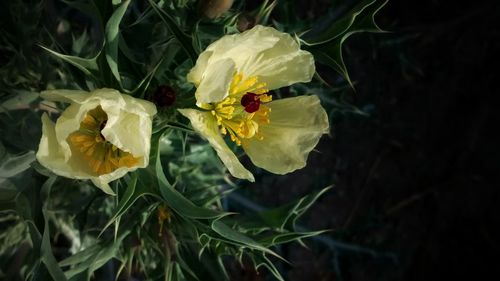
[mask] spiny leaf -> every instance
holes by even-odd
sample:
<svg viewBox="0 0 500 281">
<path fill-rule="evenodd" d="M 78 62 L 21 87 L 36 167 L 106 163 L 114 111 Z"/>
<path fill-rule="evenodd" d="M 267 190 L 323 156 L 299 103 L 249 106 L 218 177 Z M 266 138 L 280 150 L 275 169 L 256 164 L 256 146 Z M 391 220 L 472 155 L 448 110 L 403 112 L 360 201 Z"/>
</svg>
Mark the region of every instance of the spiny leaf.
<svg viewBox="0 0 500 281">
<path fill-rule="evenodd" d="M 153 69 L 142 79 L 136 87 L 136 88 L 132 90 L 132 95 L 142 98 L 144 97 L 144 94 L 147 89 L 148 88 L 151 81 L 160 67 L 164 61 L 166 59 L 170 57 L 170 53 L 165 53 L 157 63 Z"/>
<path fill-rule="evenodd" d="M 250 257 L 254 264 L 256 268 L 257 269 L 258 269 L 263 266 L 267 268 L 273 275 L 275 277 L 280 281 L 284 281 L 284 279 L 279 271 L 271 261 L 263 254 L 258 254 Z"/>
<path fill-rule="evenodd" d="M 101 247 L 101 245 L 97 244 L 95 244 L 63 260 L 59 262 L 60 267 L 61 266 L 69 266 L 81 263 L 85 261 L 85 260 L 89 260 L 92 256 L 94 256 L 100 251 Z"/>
<path fill-rule="evenodd" d="M 270 247 L 281 244 L 288 243 L 294 241 L 300 240 L 304 238 L 315 236 L 322 234 L 328 231 L 329 230 L 322 230 L 318 231 L 298 232 L 282 233 L 271 235 L 259 240 L 259 243 L 266 247 Z"/>
<path fill-rule="evenodd" d="M 108 21 L 105 28 L 106 44 L 106 60 L 110 68 L 112 73 L 115 78 L 121 86 L 121 78 L 118 67 L 118 59 L 119 37 L 119 26 L 121 22 L 129 4 L 130 4 L 130 0 L 125 0 L 114 12 Z"/>
<path fill-rule="evenodd" d="M 310 31 L 304 34 L 301 41 L 305 46 L 304 48 L 312 53 L 318 62 L 323 63 L 331 67 L 344 77 L 349 84 L 353 86 L 343 59 L 342 50 L 343 43 L 353 34 L 361 32 L 384 32 L 376 24 L 374 18 L 380 9 L 385 6 L 388 0 L 365 0 L 352 9 L 346 16 L 332 25 L 326 24 L 327 28 L 321 27 Z"/>
<path fill-rule="evenodd" d="M 159 141 L 161 138 L 161 134 L 157 134 L 160 136 L 156 136 L 155 143 L 156 155 L 155 164 L 155 168 L 158 185 L 162 196 L 167 205 L 181 215 L 191 218 L 200 219 L 210 219 L 219 218 L 227 215 L 230 213 L 226 213 L 204 208 L 194 205 L 191 201 L 187 199 L 172 186 L 168 181 L 164 173 L 160 158 Z"/>
<path fill-rule="evenodd" d="M 146 194 L 145 190 L 141 188 L 136 189 L 137 181 L 138 176 L 137 173 L 132 173 L 131 178 L 127 185 L 127 188 L 124 193 L 119 202 L 115 212 L 113 216 L 103 228 L 100 233 L 99 236 L 112 224 L 120 218 L 132 205 L 137 199 Z"/>
<path fill-rule="evenodd" d="M 235 242 L 240 245 L 256 250 L 266 253 L 270 254 L 280 259 L 284 260 L 283 258 L 274 252 L 263 246 L 254 240 L 247 236 L 231 228 L 219 220 L 212 221 L 211 227 L 216 233 L 220 235 L 224 238 L 230 241 Z"/>
<path fill-rule="evenodd" d="M 52 277 L 56 281 L 65 281 L 67 280 L 63 272 L 59 266 L 53 254 L 52 249 L 49 238 L 50 237 L 48 220 L 47 215 L 45 210 L 43 210 L 45 221 L 45 225 L 41 243 L 41 258 L 47 269 Z"/>
<path fill-rule="evenodd" d="M 129 235 L 130 231 L 126 230 L 120 235 L 116 241 L 108 240 L 95 246 L 88 248 L 81 253 L 78 253 L 71 257 L 60 262 L 60 265 L 72 265 L 72 268 L 65 272 L 66 277 L 70 279 L 74 279 L 73 277 L 77 276 L 86 280 L 90 280 L 90 278 L 93 274 L 93 272 L 101 267 L 117 255 L 119 248 L 122 244 L 122 241 Z"/>
<path fill-rule="evenodd" d="M 33 151 L 29 151 L 23 154 L 15 156 L 11 155 L 8 153 L 4 153 L 4 155 L 0 155 L 0 178 L 8 178 L 18 174 L 24 171 L 29 168 L 31 163 L 35 160 L 35 154 Z M 3 149 L 3 145 L 0 141 L 0 150 Z"/>
<path fill-rule="evenodd" d="M 42 48 L 47 51 L 51 54 L 60 59 L 69 63 L 77 68 L 87 75 L 91 76 L 95 75 L 93 74 L 98 71 L 98 68 L 97 59 L 100 54 L 101 50 L 95 57 L 91 58 L 82 58 L 74 56 L 64 55 L 43 46 L 39 46 Z"/>
<path fill-rule="evenodd" d="M 332 24 L 333 19 L 328 17 L 329 15 L 321 21 L 312 29 L 306 32 L 302 37 L 305 44 L 309 46 L 320 45 L 325 44 L 341 36 L 347 32 L 354 23 L 360 14 L 366 9 L 378 1 L 376 0 L 363 0 L 348 12 L 346 14 L 343 18 L 337 20 Z"/>
<path fill-rule="evenodd" d="M 331 186 L 325 188 L 312 194 L 307 195 L 295 201 L 280 207 L 260 212 L 256 214 L 246 216 L 238 220 L 240 226 L 253 231 L 275 230 L 280 232 L 287 231 L 294 231 L 296 220 L 305 213 L 320 196 L 329 190 Z"/>
<path fill-rule="evenodd" d="M 154 2 L 150 0 L 148 0 L 151 6 L 160 17 L 161 19 L 166 25 L 171 32 L 176 38 L 180 43 L 183 48 L 193 63 L 196 62 L 197 57 L 197 53 L 194 48 L 192 43 L 192 39 L 182 31 L 173 18 Z"/>
</svg>

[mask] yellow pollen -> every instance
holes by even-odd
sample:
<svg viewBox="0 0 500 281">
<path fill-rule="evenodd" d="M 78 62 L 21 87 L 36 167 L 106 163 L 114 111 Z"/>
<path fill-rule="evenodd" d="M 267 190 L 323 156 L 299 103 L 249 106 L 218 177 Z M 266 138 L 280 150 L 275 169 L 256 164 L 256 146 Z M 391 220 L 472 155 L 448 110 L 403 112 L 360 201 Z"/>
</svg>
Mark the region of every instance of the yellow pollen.
<svg viewBox="0 0 500 281">
<path fill-rule="evenodd" d="M 216 119 L 217 125 L 219 126 L 221 134 L 228 135 L 230 139 L 238 145 L 241 145 L 241 139 L 249 139 L 254 137 L 259 140 L 263 140 L 263 136 L 259 133 L 259 124 L 270 124 L 269 113 L 271 109 L 264 105 L 272 100 L 272 96 L 268 94 L 267 84 L 264 82 L 259 82 L 258 76 L 245 77 L 241 72 L 234 75 L 229 88 L 229 95 L 223 100 L 214 104 L 202 104 L 201 108 L 209 110 Z M 249 93 L 255 94 L 258 99 L 259 107 L 257 111 L 251 113 L 247 112 L 241 103 L 243 96 Z"/>
<path fill-rule="evenodd" d="M 87 162 L 91 171 L 97 175 L 101 175 L 110 173 L 119 168 L 124 167 L 132 167 L 138 164 L 140 159 L 135 157 L 130 153 L 124 151 L 107 141 L 101 133 L 102 128 L 106 125 L 107 115 L 99 105 L 94 109 L 87 112 L 80 125 L 79 129 L 68 136 L 67 140 L 74 153 L 81 153 L 82 158 Z"/>
</svg>

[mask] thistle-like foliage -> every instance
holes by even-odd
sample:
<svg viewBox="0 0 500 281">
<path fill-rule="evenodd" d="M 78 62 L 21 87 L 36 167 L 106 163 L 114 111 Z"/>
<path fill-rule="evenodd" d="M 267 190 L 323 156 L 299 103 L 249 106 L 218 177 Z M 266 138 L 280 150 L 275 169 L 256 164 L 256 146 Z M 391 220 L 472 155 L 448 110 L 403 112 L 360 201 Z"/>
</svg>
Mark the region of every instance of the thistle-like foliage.
<svg viewBox="0 0 500 281">
<path fill-rule="evenodd" d="M 0 278 L 28 280 L 103 280 L 101 268 L 114 268 L 113 278 L 149 280 L 229 280 L 226 264 L 247 261 L 256 268 L 265 267 L 273 278 L 283 280 L 282 273 L 276 265 L 284 259 L 276 252 L 277 246 L 321 234 L 325 231 L 297 231 L 296 222 L 328 188 L 311 189 L 311 193 L 282 206 L 254 211 L 232 201 L 231 194 L 244 185 L 251 191 L 248 181 L 259 181 L 263 176 L 260 170 L 240 163 L 237 151 L 241 148 L 254 165 L 279 176 L 305 167 L 309 155 L 323 135 L 330 132 L 330 113 L 342 107 L 316 71 L 316 63 L 329 65 L 344 77 L 343 86 L 350 83 L 342 57 L 342 44 L 353 32 L 379 31 L 372 18 L 387 1 L 363 0 L 342 17 L 333 21 L 327 14 L 323 20 L 291 17 L 295 1 L 265 1 L 252 11 L 241 1 L 134 1 L 68 0 L 46 8 L 19 0 L 6 2 L 6 23 L 0 36 L 5 67 L 1 68 L 0 146 Z M 43 19 L 61 19 L 56 25 Z M 273 19 L 273 11 L 282 14 Z"/>
</svg>

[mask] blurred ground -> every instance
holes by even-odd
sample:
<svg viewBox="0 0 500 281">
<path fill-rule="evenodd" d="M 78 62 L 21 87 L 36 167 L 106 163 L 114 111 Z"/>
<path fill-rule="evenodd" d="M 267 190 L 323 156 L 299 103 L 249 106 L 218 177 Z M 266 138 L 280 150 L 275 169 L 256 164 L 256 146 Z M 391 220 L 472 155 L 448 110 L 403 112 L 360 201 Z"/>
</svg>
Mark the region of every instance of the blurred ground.
<svg viewBox="0 0 500 281">
<path fill-rule="evenodd" d="M 266 206 L 276 206 L 334 182 L 336 186 L 314 206 L 301 223 L 311 229 L 333 228 L 330 238 L 375 250 L 381 254 L 389 252 L 397 255 L 397 263 L 385 256 L 375 256 L 357 251 L 332 251 L 323 244 L 309 240 L 310 250 L 295 246 L 282 249 L 292 264 L 285 267 L 287 279 L 293 281 L 348 280 L 428 280 L 432 279 L 459 280 L 466 279 L 479 280 L 500 270 L 495 266 L 500 248 L 498 231 L 500 195 L 496 178 L 499 171 L 498 134 L 498 107 L 493 98 L 497 93 L 498 74 L 495 54 L 500 49 L 499 4 L 460 3 L 445 1 L 390 1 L 378 17 L 380 26 L 393 32 L 385 35 L 356 35 L 346 46 L 346 59 L 352 78 L 357 81 L 356 91 L 348 96 L 358 108 L 372 108 L 372 116 L 338 115 L 333 122 L 333 138 L 324 138 L 309 159 L 307 168 L 285 177 L 264 177 L 261 182 L 249 187 L 256 190 L 257 201 Z M 259 280 L 247 274 L 247 280 Z"/>
</svg>

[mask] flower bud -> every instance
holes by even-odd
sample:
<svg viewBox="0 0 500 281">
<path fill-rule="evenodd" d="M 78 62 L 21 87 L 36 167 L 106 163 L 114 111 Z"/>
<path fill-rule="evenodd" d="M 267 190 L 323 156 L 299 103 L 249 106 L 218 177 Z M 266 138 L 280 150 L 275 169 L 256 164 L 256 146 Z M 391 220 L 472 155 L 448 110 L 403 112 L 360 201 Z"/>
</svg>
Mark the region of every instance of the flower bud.
<svg viewBox="0 0 500 281">
<path fill-rule="evenodd" d="M 221 16 L 224 12 L 228 11 L 232 5 L 234 1 L 235 0 L 203 0 L 201 1 L 200 2 L 200 7 L 201 11 L 206 17 L 210 19 L 214 19 Z"/>
<path fill-rule="evenodd" d="M 249 14 L 242 14 L 238 17 L 237 24 L 237 29 L 241 32 L 252 29 L 255 25 L 256 25 L 257 21 L 256 17 Z"/>
<path fill-rule="evenodd" d="M 153 103 L 159 107 L 166 107 L 170 106 L 175 102 L 176 98 L 176 94 L 175 90 L 171 87 L 166 85 L 160 85 L 155 91 L 153 94 L 152 99 Z"/>
</svg>

